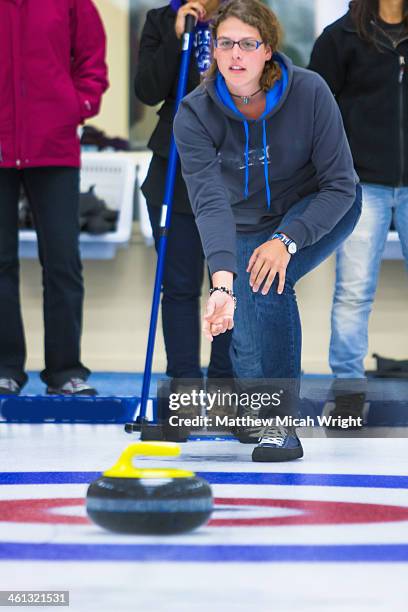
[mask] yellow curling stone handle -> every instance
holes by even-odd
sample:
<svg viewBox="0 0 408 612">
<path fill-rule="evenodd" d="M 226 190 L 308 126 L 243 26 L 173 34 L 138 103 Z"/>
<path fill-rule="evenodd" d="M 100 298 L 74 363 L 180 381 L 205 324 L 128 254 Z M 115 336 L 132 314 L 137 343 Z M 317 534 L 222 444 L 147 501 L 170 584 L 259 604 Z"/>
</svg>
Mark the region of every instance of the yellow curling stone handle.
<svg viewBox="0 0 408 612">
<path fill-rule="evenodd" d="M 116 464 L 104 472 L 103 476 L 111 478 L 144 478 L 159 479 L 190 478 L 195 476 L 194 472 L 173 468 L 136 468 L 133 464 L 134 457 L 139 456 L 143 456 L 178 457 L 181 452 L 178 444 L 167 442 L 137 442 L 131 444 L 123 451 Z"/>
</svg>

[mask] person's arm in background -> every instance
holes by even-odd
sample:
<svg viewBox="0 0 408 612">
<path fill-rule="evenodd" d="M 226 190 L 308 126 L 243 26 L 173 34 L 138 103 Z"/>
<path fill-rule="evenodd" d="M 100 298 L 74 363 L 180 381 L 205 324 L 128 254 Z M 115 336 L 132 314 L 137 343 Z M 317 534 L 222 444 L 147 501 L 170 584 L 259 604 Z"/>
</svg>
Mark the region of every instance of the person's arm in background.
<svg viewBox="0 0 408 612">
<path fill-rule="evenodd" d="M 75 0 L 71 16 L 71 50 L 72 56 L 71 75 L 79 100 L 81 119 L 82 121 L 99 113 L 102 96 L 109 86 L 107 75 L 107 66 L 105 61 L 106 49 L 106 39 L 103 24 L 96 8 L 91 0 Z"/>
<path fill-rule="evenodd" d="M 326 29 L 318 38 L 315 43 L 311 55 L 310 62 L 307 68 L 321 75 L 329 86 L 334 95 L 338 96 L 342 89 L 346 78 L 346 66 L 345 59 L 342 57 L 341 52 L 332 34 Z"/>
<path fill-rule="evenodd" d="M 198 18 L 205 15 L 205 11 L 198 2 L 189 2 L 180 8 L 174 21 L 168 31 L 163 35 L 157 22 L 157 10 L 152 10 L 147 13 L 146 22 L 143 29 L 139 49 L 138 66 L 135 78 L 135 92 L 138 99 L 145 104 L 153 106 L 166 99 L 170 94 L 178 77 L 181 48 L 181 35 L 184 30 L 185 16 L 191 14 Z"/>
</svg>

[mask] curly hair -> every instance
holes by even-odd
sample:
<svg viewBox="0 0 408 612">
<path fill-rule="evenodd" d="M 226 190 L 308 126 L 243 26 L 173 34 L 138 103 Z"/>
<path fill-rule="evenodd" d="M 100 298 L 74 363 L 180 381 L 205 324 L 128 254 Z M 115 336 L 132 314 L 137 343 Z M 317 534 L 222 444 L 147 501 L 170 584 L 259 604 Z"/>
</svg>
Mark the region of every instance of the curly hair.
<svg viewBox="0 0 408 612">
<path fill-rule="evenodd" d="M 281 26 L 274 12 L 258 0 L 229 0 L 222 4 L 214 16 L 211 23 L 211 27 L 213 38 L 216 38 L 217 30 L 221 23 L 231 17 L 235 17 L 244 23 L 257 29 L 264 44 L 270 46 L 273 54 L 280 46 L 283 34 Z M 271 58 L 265 65 L 263 73 L 260 80 L 260 86 L 265 92 L 272 88 L 275 82 L 281 78 L 281 70 L 277 62 Z M 217 71 L 217 63 L 214 58 L 206 76 L 208 78 L 214 77 Z"/>
</svg>

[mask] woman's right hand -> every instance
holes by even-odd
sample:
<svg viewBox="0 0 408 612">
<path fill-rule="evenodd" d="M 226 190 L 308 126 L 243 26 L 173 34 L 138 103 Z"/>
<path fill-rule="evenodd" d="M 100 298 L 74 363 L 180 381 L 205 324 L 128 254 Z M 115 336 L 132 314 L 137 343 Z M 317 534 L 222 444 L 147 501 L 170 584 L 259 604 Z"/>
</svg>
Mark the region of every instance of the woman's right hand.
<svg viewBox="0 0 408 612">
<path fill-rule="evenodd" d="M 225 292 L 216 291 L 208 298 L 203 323 L 203 332 L 206 338 L 212 343 L 213 337 L 232 329 L 234 325 L 234 314 L 235 306 L 233 298 Z"/>
<path fill-rule="evenodd" d="M 175 30 L 177 38 L 181 38 L 184 33 L 185 29 L 185 20 L 187 15 L 192 15 L 195 17 L 196 21 L 200 20 L 204 20 L 206 13 L 206 9 L 198 2 L 194 0 L 190 1 L 180 7 L 177 13 L 175 24 Z"/>
</svg>

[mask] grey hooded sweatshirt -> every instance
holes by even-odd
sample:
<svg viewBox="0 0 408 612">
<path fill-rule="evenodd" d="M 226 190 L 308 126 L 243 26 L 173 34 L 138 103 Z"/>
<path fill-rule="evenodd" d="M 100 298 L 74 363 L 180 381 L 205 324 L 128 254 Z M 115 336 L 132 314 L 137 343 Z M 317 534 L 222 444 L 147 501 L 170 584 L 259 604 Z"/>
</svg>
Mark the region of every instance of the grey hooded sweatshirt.
<svg viewBox="0 0 408 612">
<path fill-rule="evenodd" d="M 274 56 L 281 66 L 282 78 L 266 96 L 266 110 L 258 120 L 247 120 L 237 109 L 221 75 L 207 80 L 183 99 L 175 118 L 174 132 L 183 175 L 211 274 L 222 269 L 237 274 L 236 259 L 236 232 L 258 232 L 266 230 L 283 232 L 296 242 L 299 250 L 313 244 L 329 233 L 350 208 L 355 200 L 357 177 L 338 106 L 326 83 L 316 73 L 294 66 L 289 58 L 280 53 Z M 285 213 L 299 200 L 314 193 L 305 212 L 287 222 L 282 222 Z"/>
</svg>

